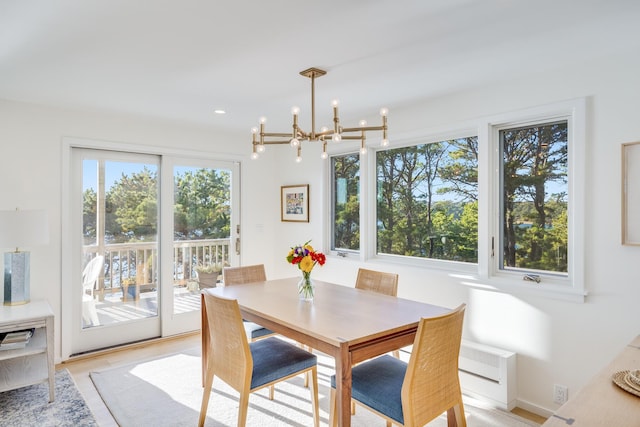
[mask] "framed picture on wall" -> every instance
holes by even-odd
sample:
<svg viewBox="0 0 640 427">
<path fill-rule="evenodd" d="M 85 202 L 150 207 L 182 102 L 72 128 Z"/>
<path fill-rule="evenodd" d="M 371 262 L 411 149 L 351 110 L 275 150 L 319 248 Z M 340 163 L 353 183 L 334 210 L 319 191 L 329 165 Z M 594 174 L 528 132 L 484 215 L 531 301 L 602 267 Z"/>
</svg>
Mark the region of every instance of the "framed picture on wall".
<svg viewBox="0 0 640 427">
<path fill-rule="evenodd" d="M 281 186 L 281 221 L 286 222 L 309 222 L 309 184 L 303 185 Z"/>
</svg>

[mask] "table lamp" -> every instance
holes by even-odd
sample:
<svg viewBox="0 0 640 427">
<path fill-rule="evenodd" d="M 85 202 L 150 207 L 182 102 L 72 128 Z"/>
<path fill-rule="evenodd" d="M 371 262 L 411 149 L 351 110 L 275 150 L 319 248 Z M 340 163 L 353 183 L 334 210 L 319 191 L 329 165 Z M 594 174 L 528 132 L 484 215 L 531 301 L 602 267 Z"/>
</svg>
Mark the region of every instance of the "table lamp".
<svg viewBox="0 0 640 427">
<path fill-rule="evenodd" d="M 10 211 L 0 211 L 0 248 L 15 248 L 14 252 L 5 252 L 4 257 L 4 305 L 16 305 L 28 303 L 30 298 L 30 253 L 26 251 L 20 251 L 20 248 L 46 244 L 48 240 L 48 224 L 45 210 L 16 210 Z"/>
</svg>

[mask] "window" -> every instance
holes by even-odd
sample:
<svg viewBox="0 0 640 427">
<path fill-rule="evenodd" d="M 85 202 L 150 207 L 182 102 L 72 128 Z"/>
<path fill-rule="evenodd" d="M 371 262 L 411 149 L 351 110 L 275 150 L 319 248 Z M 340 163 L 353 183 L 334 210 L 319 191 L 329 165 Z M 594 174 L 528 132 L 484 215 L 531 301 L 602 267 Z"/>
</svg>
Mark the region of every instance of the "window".
<svg viewBox="0 0 640 427">
<path fill-rule="evenodd" d="M 502 195 L 501 212 L 502 231 L 501 236 L 501 255 L 500 268 L 505 270 L 526 269 L 544 272 L 567 273 L 568 231 L 567 225 L 568 191 L 567 161 L 568 157 L 567 142 L 568 124 L 566 120 L 538 124 L 499 130 L 499 144 L 502 155 L 501 170 Z"/>
<path fill-rule="evenodd" d="M 377 221 L 377 253 L 475 263 L 478 261 L 478 219 L 477 158 L 478 138 L 473 136 L 380 151 L 376 155 Z"/>
<path fill-rule="evenodd" d="M 333 220 L 332 245 L 332 250 L 339 251 L 358 251 L 360 247 L 360 206 L 359 193 L 360 161 L 358 153 L 332 157 L 331 164 L 333 189 L 332 190 L 332 216 Z"/>
<path fill-rule="evenodd" d="M 447 129 L 437 137 L 430 135 L 412 136 L 412 141 L 394 141 L 391 147 L 369 152 L 368 156 L 338 155 L 332 158 L 331 168 L 333 213 L 332 220 L 332 249 L 360 251 L 360 259 L 440 268 L 455 272 L 463 272 L 469 283 L 487 284 L 502 289 L 526 289 L 576 301 L 582 300 L 585 294 L 583 282 L 584 234 L 584 174 L 585 100 L 574 100 L 478 120 L 476 130 Z"/>
</svg>

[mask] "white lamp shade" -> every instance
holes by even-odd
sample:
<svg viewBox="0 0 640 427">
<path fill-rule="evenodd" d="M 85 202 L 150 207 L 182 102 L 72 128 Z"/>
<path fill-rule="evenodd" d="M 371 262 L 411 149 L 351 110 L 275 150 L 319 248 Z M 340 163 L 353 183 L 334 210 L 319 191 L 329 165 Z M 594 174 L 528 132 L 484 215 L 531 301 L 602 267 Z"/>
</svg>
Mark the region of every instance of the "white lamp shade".
<svg viewBox="0 0 640 427">
<path fill-rule="evenodd" d="M 0 211 L 0 248 L 25 248 L 47 244 L 49 239 L 48 220 L 45 210 L 14 210 L 10 211 Z"/>
</svg>

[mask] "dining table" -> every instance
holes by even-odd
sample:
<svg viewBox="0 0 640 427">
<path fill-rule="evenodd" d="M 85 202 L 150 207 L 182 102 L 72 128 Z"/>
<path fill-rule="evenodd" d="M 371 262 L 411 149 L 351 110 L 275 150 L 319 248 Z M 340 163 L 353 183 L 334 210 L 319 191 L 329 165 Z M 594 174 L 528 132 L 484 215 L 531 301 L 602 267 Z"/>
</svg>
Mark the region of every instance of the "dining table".
<svg viewBox="0 0 640 427">
<path fill-rule="evenodd" d="M 298 278 L 292 277 L 245 284 L 204 289 L 202 293 L 210 293 L 220 297 L 237 300 L 243 318 L 256 323 L 288 338 L 333 357 L 335 361 L 336 382 L 337 418 L 339 426 L 348 427 L 351 423 L 351 378 L 353 365 L 403 347 L 413 344 L 420 319 L 435 317 L 450 312 L 449 308 L 386 295 L 314 279 L 315 288 L 313 301 L 301 301 L 297 291 Z M 202 300 L 203 329 L 202 333 L 203 373 L 206 367 L 209 333 L 206 329 L 206 307 Z"/>
</svg>

